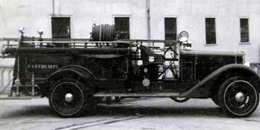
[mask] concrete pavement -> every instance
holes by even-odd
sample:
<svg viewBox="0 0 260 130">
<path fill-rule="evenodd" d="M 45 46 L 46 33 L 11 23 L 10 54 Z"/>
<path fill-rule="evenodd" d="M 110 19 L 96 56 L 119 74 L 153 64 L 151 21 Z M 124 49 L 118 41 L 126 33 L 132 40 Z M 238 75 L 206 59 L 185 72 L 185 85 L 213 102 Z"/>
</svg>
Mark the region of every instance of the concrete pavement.
<svg viewBox="0 0 260 130">
<path fill-rule="evenodd" d="M 118 104 L 106 105 L 100 105 L 89 114 L 76 118 L 61 118 L 54 114 L 50 108 L 47 99 L 24 100 L 0 100 L 0 129 L 6 130 L 10 129 L 21 130 L 35 129 L 40 130 L 52 129 L 61 130 L 76 130 L 80 129 L 101 130 L 122 130 L 126 129 L 135 130 L 192 130 L 190 129 L 199 130 L 253 130 L 260 130 L 260 107 L 248 118 L 231 118 L 224 116 L 220 109 L 209 99 L 203 100 L 193 99 L 181 104 L 175 102 L 168 98 L 149 98 L 147 99 L 143 98 L 135 100 L 131 99 L 127 99 Z"/>
</svg>

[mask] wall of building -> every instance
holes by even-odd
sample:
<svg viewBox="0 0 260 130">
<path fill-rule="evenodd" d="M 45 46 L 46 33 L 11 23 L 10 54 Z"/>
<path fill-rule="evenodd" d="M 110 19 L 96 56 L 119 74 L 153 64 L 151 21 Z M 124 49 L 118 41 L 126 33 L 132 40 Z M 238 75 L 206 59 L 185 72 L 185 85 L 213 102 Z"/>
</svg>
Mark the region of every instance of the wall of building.
<svg viewBox="0 0 260 130">
<path fill-rule="evenodd" d="M 246 52 L 246 60 L 252 62 L 260 62 L 259 52 L 260 30 L 260 4 L 260 0 L 187 0 L 7 0 L 0 0 L 0 37 L 19 37 L 18 29 L 23 26 L 26 28 L 26 35 L 31 36 L 38 36 L 36 31 L 39 29 L 43 29 L 44 33 L 43 37 L 50 38 L 51 36 L 51 17 L 71 17 L 71 38 L 89 38 L 93 23 L 100 24 L 114 24 L 114 17 L 121 16 L 130 16 L 130 39 L 148 39 L 147 10 L 147 2 L 150 3 L 150 15 L 151 39 L 164 39 L 164 17 L 177 17 L 177 31 L 180 32 L 184 30 L 189 32 L 190 36 L 190 41 L 192 41 L 194 49 L 205 50 L 241 50 Z M 205 17 L 212 17 L 216 19 L 216 30 L 217 44 L 213 45 L 206 45 L 205 30 Z M 249 18 L 250 43 L 240 44 L 240 18 Z"/>
<path fill-rule="evenodd" d="M 1 11 L 0 16 L 0 37 L 18 37 L 18 29 L 22 26 L 26 28 L 26 35 L 38 35 L 36 31 L 41 28 L 41 29 L 45 30 L 43 37 L 51 37 L 51 17 L 71 17 L 71 34 L 72 38 L 89 38 L 93 23 L 94 24 L 114 24 L 114 17 L 126 16 L 130 18 L 130 22 L 131 38 L 138 38 L 145 39 L 147 36 L 146 7 L 145 0 L 83 0 L 85 1 L 79 0 L 11 0 L 7 2 L 3 0 L 0 0 Z"/>
<path fill-rule="evenodd" d="M 157 39 L 164 39 L 164 17 L 177 17 L 177 32 L 180 32 L 184 30 L 189 32 L 190 36 L 190 40 L 192 41 L 194 49 L 207 50 L 240 50 L 246 52 L 246 60 L 252 62 L 259 62 L 260 28 L 260 1 L 258 0 L 205 0 L 159 0 L 161 1 L 151 0 L 151 28 L 152 38 Z M 216 32 L 217 44 L 213 45 L 206 45 L 205 28 L 205 18 L 211 18 L 211 17 L 216 19 Z M 240 18 L 249 18 L 249 28 L 250 42 L 245 44 L 240 43 Z"/>
</svg>

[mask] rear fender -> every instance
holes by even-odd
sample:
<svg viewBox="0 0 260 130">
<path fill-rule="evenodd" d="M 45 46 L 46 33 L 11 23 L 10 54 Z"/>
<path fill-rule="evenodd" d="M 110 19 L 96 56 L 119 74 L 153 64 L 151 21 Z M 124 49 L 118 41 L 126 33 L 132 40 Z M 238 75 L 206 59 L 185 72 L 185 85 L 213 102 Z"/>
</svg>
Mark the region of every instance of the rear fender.
<svg viewBox="0 0 260 130">
<path fill-rule="evenodd" d="M 50 75 L 49 76 L 47 79 L 47 86 L 48 86 L 44 92 L 45 92 L 45 95 L 48 94 L 49 91 L 51 86 L 56 82 L 61 79 L 66 78 L 72 78 L 77 80 L 85 84 L 86 85 L 95 84 L 92 82 L 96 79 L 95 78 L 92 73 L 85 68 L 77 65 L 70 65 L 61 68 Z"/>
</svg>

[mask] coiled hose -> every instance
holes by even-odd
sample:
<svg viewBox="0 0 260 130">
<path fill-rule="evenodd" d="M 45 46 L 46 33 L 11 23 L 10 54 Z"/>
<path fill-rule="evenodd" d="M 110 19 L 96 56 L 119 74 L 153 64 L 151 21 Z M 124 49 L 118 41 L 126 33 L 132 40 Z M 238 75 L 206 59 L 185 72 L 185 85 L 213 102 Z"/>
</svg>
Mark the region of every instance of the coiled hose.
<svg viewBox="0 0 260 130">
<path fill-rule="evenodd" d="M 92 40 L 95 41 L 114 41 L 115 37 L 114 29 L 114 25 L 110 25 L 106 24 L 96 25 L 94 24 L 92 28 Z"/>
</svg>

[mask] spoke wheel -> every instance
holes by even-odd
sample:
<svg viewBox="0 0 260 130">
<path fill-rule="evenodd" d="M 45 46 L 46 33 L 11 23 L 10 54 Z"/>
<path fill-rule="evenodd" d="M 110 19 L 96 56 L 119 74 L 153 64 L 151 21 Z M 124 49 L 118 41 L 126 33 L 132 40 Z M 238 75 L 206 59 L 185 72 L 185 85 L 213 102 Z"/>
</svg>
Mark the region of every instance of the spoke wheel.
<svg viewBox="0 0 260 130">
<path fill-rule="evenodd" d="M 83 89 L 83 85 L 80 83 L 68 81 L 63 81 L 54 86 L 54 87 L 51 93 L 50 102 L 51 106 L 55 112 L 57 112 L 60 116 L 67 117 L 75 116 L 79 114 L 83 109 L 85 101 L 85 97 Z"/>
<path fill-rule="evenodd" d="M 219 94 L 218 92 L 219 99 L 219 103 L 223 111 L 230 116 L 235 117 L 246 117 L 250 115 L 254 112 L 258 105 L 259 99 L 259 97 L 257 89 L 248 81 L 241 78 L 235 77 L 237 78 L 231 78 L 224 82 L 220 89 Z"/>
</svg>

